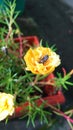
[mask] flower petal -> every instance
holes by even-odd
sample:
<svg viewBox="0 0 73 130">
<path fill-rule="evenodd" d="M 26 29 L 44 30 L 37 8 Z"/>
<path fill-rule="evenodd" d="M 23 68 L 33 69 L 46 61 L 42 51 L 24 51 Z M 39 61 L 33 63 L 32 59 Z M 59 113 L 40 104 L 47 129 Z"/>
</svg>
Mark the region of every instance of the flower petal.
<svg viewBox="0 0 73 130">
<path fill-rule="evenodd" d="M 28 70 L 35 74 L 43 74 L 41 75 L 45 74 L 49 74 L 54 71 L 57 66 L 60 65 L 61 62 L 60 59 L 59 55 L 58 55 L 49 48 L 43 47 L 36 47 L 38 48 L 30 49 L 32 48 L 29 49 L 24 57 L 25 63 L 26 61 L 27 69 Z M 45 61 L 45 59 L 46 55 L 48 58 L 47 57 Z M 42 62 L 39 61 L 42 59 Z"/>
<path fill-rule="evenodd" d="M 10 95 L 12 94 L 1 93 L 0 91 L 0 121 L 3 120 L 8 116 L 13 114 L 14 112 L 14 96 Z"/>
</svg>

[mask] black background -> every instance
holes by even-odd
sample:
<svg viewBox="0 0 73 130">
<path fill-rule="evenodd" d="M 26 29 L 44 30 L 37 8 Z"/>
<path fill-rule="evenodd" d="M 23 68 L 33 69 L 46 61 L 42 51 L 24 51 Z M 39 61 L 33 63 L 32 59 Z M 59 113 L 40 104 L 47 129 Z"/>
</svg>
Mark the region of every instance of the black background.
<svg viewBox="0 0 73 130">
<path fill-rule="evenodd" d="M 73 23 L 72 18 L 73 10 L 65 4 L 58 0 L 26 0 L 26 3 L 25 8 L 23 14 L 18 17 L 17 21 L 21 29 L 21 30 L 25 36 L 29 35 L 34 35 L 38 36 L 39 40 L 43 39 L 43 42 L 44 46 L 47 41 L 49 45 L 50 45 L 56 44 L 58 55 L 59 53 L 62 61 L 62 63 L 60 67 L 59 70 L 61 70 L 62 65 L 67 71 L 68 73 L 73 67 Z M 38 118 L 36 121 L 36 126 L 34 129 L 31 124 L 30 124 L 29 128 L 26 128 L 26 120 L 21 120 L 17 119 L 13 120 L 10 120 L 6 126 L 4 122 L 0 122 L 0 130 L 49 130 L 70 130 L 70 129 L 66 121 L 62 118 L 60 118 L 59 120 L 58 118 L 58 123 L 52 124 L 54 125 L 50 128 L 49 128 L 44 124 L 41 125 Z M 66 98 L 66 103 L 62 106 L 64 110 L 66 107 L 68 110 L 69 106 L 71 108 L 73 104 L 72 102 L 73 96 L 73 87 L 70 87 L 69 85 L 69 91 L 64 91 L 64 94 Z M 71 80 L 72 82 L 73 80 L 73 76 Z"/>
</svg>

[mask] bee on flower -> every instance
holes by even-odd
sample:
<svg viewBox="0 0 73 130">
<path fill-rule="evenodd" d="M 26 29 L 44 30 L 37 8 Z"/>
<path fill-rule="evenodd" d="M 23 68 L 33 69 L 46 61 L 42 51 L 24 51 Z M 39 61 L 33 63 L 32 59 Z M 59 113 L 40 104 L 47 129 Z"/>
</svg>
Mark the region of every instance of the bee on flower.
<svg viewBox="0 0 73 130">
<path fill-rule="evenodd" d="M 49 48 L 40 46 L 38 47 L 33 49 L 31 48 L 29 49 L 24 57 L 25 63 L 26 61 L 26 65 L 27 67 L 25 68 L 35 74 L 42 74 L 40 75 L 48 74 L 52 73 L 54 71 L 56 67 L 60 65 L 61 61 L 59 55 L 58 55 L 53 51 Z"/>
</svg>

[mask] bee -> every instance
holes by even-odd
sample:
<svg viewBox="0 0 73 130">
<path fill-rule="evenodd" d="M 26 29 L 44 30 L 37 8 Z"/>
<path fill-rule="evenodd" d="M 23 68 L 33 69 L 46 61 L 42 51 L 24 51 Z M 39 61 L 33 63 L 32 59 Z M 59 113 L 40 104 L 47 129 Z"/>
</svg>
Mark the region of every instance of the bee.
<svg viewBox="0 0 73 130">
<path fill-rule="evenodd" d="M 39 63 L 42 63 L 43 64 L 48 60 L 49 56 L 47 55 L 46 55 L 40 59 Z"/>
</svg>

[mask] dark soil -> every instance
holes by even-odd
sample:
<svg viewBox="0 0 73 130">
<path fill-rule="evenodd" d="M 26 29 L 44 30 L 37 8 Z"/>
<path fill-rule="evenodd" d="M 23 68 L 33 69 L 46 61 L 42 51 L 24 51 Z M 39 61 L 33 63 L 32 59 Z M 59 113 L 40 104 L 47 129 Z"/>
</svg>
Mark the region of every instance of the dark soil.
<svg viewBox="0 0 73 130">
<path fill-rule="evenodd" d="M 39 37 L 39 40 L 43 39 L 44 46 L 46 42 L 48 42 L 50 46 L 51 45 L 55 44 L 57 48 L 57 51 L 60 55 L 61 56 L 62 64 L 59 69 L 60 69 L 60 71 L 62 66 L 66 68 L 67 72 L 69 72 L 73 67 L 73 22 L 71 17 L 69 13 L 72 9 L 68 7 L 68 6 L 61 2 L 61 0 L 26 0 L 26 3 L 24 11 L 22 15 L 21 14 L 17 20 L 17 21 L 20 26 L 21 30 L 25 36 L 30 35 L 35 35 Z M 30 127 L 28 128 L 26 128 L 26 121 L 22 120 L 23 121 L 18 120 L 14 120 L 9 122 L 7 122 L 9 123 L 5 126 L 4 122 L 0 123 L 0 130 L 27 130 L 48 130 L 48 128 L 44 125 L 39 124 L 39 120 L 36 121 L 36 128 L 33 128 L 30 124 Z M 69 91 L 65 92 L 66 98 L 67 99 L 66 104 L 63 108 L 67 108 L 73 105 L 72 101 L 73 97 L 73 88 L 71 87 L 70 86 Z M 64 122 L 66 121 L 60 120 L 62 121 L 57 124 L 59 125 L 53 125 L 55 126 L 51 129 L 49 130 L 69 130 L 69 126 Z M 72 79 L 73 81 L 73 78 Z"/>
<path fill-rule="evenodd" d="M 56 45 L 57 50 L 58 54 L 60 54 L 62 64 L 61 65 L 59 69 L 61 69 L 61 67 L 65 67 L 68 73 L 73 67 L 73 21 L 71 20 L 71 16 L 69 12 L 73 13 L 72 12 L 73 10 L 69 7 L 63 3 L 59 0 L 26 0 L 26 6 L 23 14 L 18 18 L 18 22 L 21 28 L 21 30 L 25 36 L 30 35 L 34 35 L 38 36 L 39 40 L 41 40 L 42 38 L 44 45 L 47 41 L 50 46 L 54 44 Z M 73 89 L 72 87 L 69 87 L 70 91 L 67 92 L 67 94 L 70 98 L 69 99 L 70 101 L 73 97 L 72 95 Z M 73 81 L 73 78 L 72 79 Z"/>
<path fill-rule="evenodd" d="M 51 45 L 55 44 L 57 48 L 59 54 L 60 54 L 62 61 L 62 66 L 66 68 L 67 70 L 68 71 L 72 69 L 73 67 L 73 35 L 73 24 L 68 15 L 69 14 L 65 13 L 69 11 L 69 7 L 64 4 L 58 0 L 30 0 L 26 0 L 26 6 L 23 14 L 21 18 L 18 19 L 18 21 L 21 27 L 21 29 L 25 36 L 26 35 L 36 35 L 45 42 L 44 43 L 45 45 L 46 41 Z"/>
</svg>

